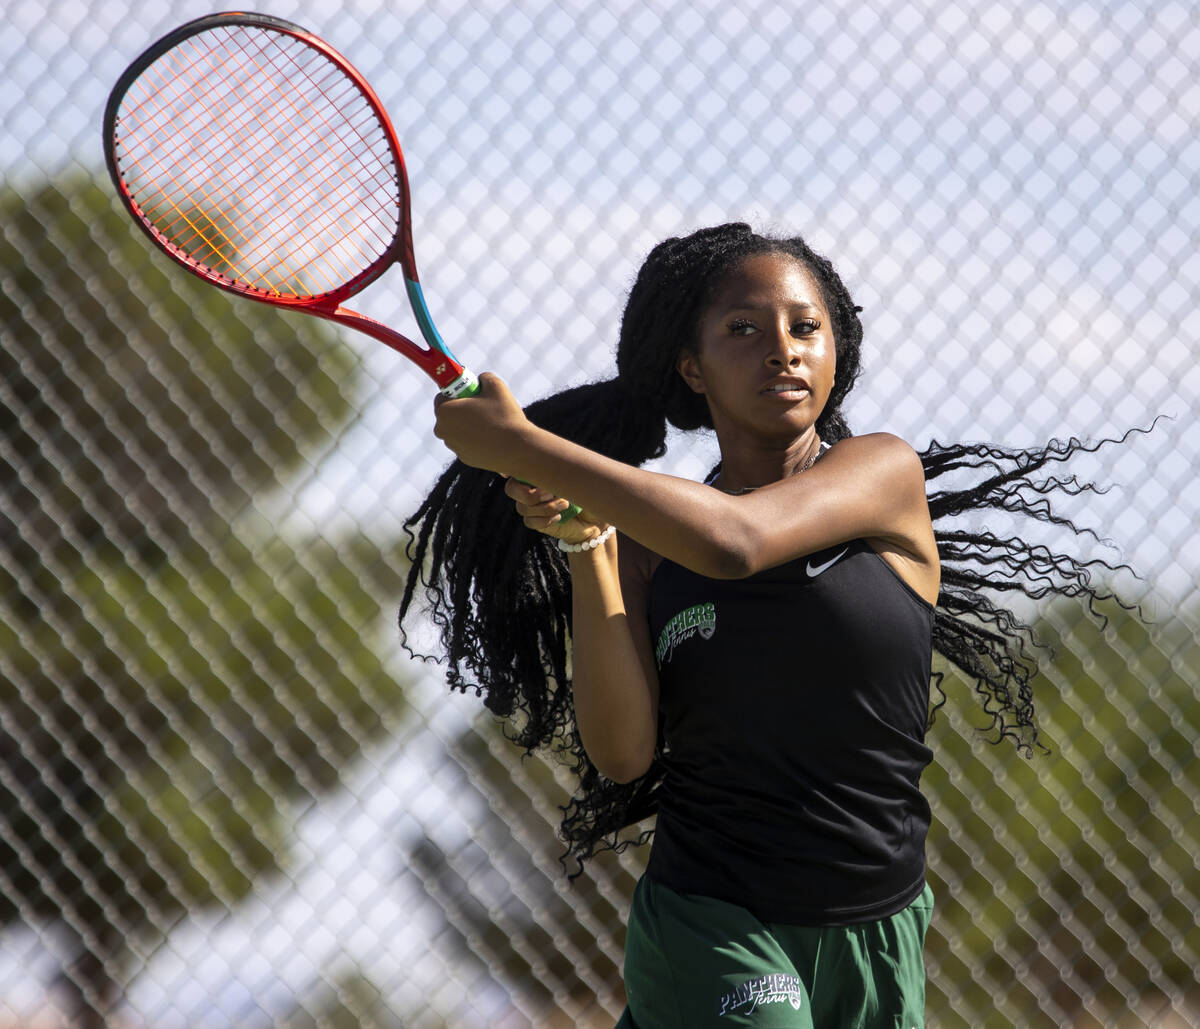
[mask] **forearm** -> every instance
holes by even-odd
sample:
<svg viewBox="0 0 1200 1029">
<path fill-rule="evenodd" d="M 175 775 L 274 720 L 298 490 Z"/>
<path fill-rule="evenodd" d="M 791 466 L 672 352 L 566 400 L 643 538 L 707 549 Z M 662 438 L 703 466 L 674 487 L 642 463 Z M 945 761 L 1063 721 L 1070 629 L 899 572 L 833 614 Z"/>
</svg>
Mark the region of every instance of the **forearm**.
<svg viewBox="0 0 1200 1029">
<path fill-rule="evenodd" d="M 713 578 L 730 578 L 745 574 L 747 530 L 729 497 L 700 483 L 670 475 L 645 471 L 609 458 L 530 425 L 516 454 L 513 474 L 582 506 L 595 520 L 609 522 L 653 552 Z"/>
<path fill-rule="evenodd" d="M 630 781 L 644 773 L 653 758 L 657 735 L 657 682 L 653 668 L 647 666 L 648 655 L 641 653 L 636 639 L 637 628 L 632 625 L 621 593 L 616 538 L 596 550 L 570 556 L 573 604 L 572 639 L 572 679 L 576 723 L 589 758 L 600 771 L 616 781 Z"/>
<path fill-rule="evenodd" d="M 465 464 L 510 476 L 580 505 L 594 521 L 607 521 L 655 553 L 668 557 L 702 574 L 726 579 L 746 574 L 747 543 L 755 525 L 731 504 L 732 498 L 689 480 L 648 472 L 608 458 L 534 426 L 501 380 L 487 372 L 480 375 L 481 392 L 475 397 L 453 400 L 435 399 L 435 432 Z"/>
<path fill-rule="evenodd" d="M 923 468 L 917 454 L 901 440 L 883 432 L 840 442 L 811 470 L 768 483 L 744 495 L 732 496 L 699 483 L 625 465 L 532 426 L 522 433 L 513 457 L 525 471 L 517 473 L 553 493 L 582 505 L 594 519 L 610 522 L 652 552 L 709 578 L 740 578 L 834 544 L 862 538 L 884 541 L 923 564 L 935 564 Z"/>
</svg>

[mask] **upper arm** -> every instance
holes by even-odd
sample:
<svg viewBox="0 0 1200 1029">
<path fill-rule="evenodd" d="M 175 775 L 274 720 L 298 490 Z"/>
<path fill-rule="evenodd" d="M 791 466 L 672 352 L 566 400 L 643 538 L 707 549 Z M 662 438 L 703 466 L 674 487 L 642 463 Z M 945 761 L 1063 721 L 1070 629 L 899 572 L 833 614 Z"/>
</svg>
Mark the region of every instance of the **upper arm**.
<svg viewBox="0 0 1200 1029">
<path fill-rule="evenodd" d="M 657 714 L 658 690 L 658 676 L 649 620 L 649 594 L 651 577 L 661 558 L 631 538 L 621 535 L 618 548 L 620 580 L 628 627 L 643 675 L 650 690 L 654 710 Z"/>
</svg>

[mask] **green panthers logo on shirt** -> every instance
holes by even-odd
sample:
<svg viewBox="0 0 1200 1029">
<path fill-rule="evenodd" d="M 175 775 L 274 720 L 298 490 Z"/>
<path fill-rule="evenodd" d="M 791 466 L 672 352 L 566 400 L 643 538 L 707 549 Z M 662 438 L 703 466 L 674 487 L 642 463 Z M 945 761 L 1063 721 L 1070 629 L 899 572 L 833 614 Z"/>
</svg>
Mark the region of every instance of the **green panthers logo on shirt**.
<svg viewBox="0 0 1200 1029">
<path fill-rule="evenodd" d="M 655 649 L 656 660 L 660 667 L 670 658 L 675 647 L 680 643 L 698 633 L 702 639 L 709 639 L 714 635 L 716 623 L 716 615 L 715 604 L 709 602 L 690 607 L 678 613 L 669 620 L 663 628 L 658 638 Z"/>
</svg>

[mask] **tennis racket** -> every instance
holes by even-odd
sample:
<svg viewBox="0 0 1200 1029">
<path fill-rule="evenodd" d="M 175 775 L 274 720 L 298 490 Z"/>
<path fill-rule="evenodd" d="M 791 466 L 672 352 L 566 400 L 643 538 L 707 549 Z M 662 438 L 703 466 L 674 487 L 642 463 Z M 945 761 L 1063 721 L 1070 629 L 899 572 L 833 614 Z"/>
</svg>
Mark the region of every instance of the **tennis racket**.
<svg viewBox="0 0 1200 1029">
<path fill-rule="evenodd" d="M 284 20 L 260 14 L 231 12 L 204 16 L 180 26 L 149 47 L 121 74 L 106 104 L 103 127 L 106 162 L 119 197 L 134 220 L 156 246 L 190 272 L 221 289 L 265 303 L 314 315 L 364 332 L 402 354 L 430 376 L 447 398 L 469 397 L 479 392 L 479 381 L 454 355 L 436 329 L 423 295 L 413 250 L 409 187 L 401 148 L 386 112 L 370 85 L 346 59 L 316 36 Z M 396 263 L 402 267 L 407 295 L 426 346 L 342 305 Z M 562 514 L 565 521 L 579 512 L 574 505 Z"/>
</svg>

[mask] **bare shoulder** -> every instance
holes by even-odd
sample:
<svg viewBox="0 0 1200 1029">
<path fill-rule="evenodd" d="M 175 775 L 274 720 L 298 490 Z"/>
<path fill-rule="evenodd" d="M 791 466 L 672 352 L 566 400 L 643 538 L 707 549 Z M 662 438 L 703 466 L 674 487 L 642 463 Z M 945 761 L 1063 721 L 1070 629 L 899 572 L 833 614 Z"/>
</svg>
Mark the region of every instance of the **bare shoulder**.
<svg viewBox="0 0 1200 1029">
<path fill-rule="evenodd" d="M 912 446 L 900 437 L 888 432 L 877 432 L 846 438 L 832 445 L 824 460 L 838 454 L 847 460 L 896 462 L 917 469 L 921 468 L 919 456 Z"/>
<path fill-rule="evenodd" d="M 864 533 L 864 538 L 901 579 L 931 606 L 936 604 L 940 586 L 940 562 L 929 514 L 923 465 L 917 452 L 905 441 L 890 433 L 875 433 L 840 441 L 826 456 L 826 460 L 840 459 L 867 485 L 879 506 L 876 531 Z"/>
<path fill-rule="evenodd" d="M 879 486 L 918 492 L 923 498 L 925 487 L 924 468 L 919 455 L 910 444 L 898 436 L 886 431 L 846 438 L 833 445 L 819 464 L 825 465 L 827 470 L 851 473 Z"/>
</svg>

